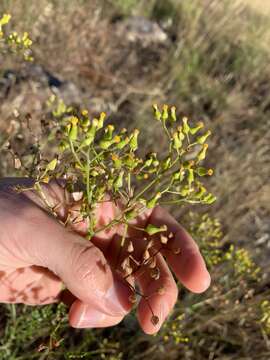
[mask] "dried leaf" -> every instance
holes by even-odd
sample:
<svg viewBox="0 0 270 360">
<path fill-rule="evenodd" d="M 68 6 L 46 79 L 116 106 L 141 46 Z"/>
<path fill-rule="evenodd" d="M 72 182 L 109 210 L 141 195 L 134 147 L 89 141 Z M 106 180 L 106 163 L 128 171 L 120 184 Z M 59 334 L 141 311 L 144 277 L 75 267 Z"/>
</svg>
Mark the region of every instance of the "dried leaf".
<svg viewBox="0 0 270 360">
<path fill-rule="evenodd" d="M 154 268 L 150 271 L 150 274 L 151 278 L 155 279 L 153 280 L 158 280 L 160 277 L 160 272 L 159 268 L 156 267 Z"/>
<path fill-rule="evenodd" d="M 127 257 L 122 261 L 121 266 L 121 267 L 124 271 L 127 267 L 130 267 L 130 262 L 129 257 Z"/>
<path fill-rule="evenodd" d="M 146 249 L 143 254 L 143 260 L 145 261 L 149 259 L 150 258 L 150 254 L 148 250 Z"/>
<path fill-rule="evenodd" d="M 148 242 L 146 246 L 147 251 L 148 250 L 153 247 L 154 243 L 154 240 L 152 239 L 149 241 Z"/>
<path fill-rule="evenodd" d="M 15 169 L 20 169 L 22 165 L 21 162 L 21 160 L 17 157 L 15 157 L 14 160 L 14 165 Z"/>
<path fill-rule="evenodd" d="M 132 241 L 130 241 L 127 248 L 128 253 L 132 253 L 134 251 L 134 247 Z"/>
<path fill-rule="evenodd" d="M 160 239 L 161 244 L 166 245 L 168 241 L 168 237 L 167 237 L 163 235 L 162 236 L 161 234 Z"/>
<path fill-rule="evenodd" d="M 80 192 L 74 192 L 72 193 L 72 197 L 75 202 L 82 200 L 83 196 L 83 192 L 82 191 Z"/>
</svg>

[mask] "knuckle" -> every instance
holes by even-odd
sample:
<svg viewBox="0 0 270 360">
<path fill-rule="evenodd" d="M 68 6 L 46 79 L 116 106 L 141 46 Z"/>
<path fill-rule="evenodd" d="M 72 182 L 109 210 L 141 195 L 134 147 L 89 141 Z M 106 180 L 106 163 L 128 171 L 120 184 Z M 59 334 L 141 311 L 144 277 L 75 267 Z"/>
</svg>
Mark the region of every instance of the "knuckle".
<svg viewBox="0 0 270 360">
<path fill-rule="evenodd" d="M 75 274 L 77 279 L 83 281 L 89 281 L 96 280 L 98 269 L 99 264 L 102 264 L 105 270 L 109 267 L 102 252 L 92 244 L 87 244 L 87 246 L 84 244 L 74 244 L 72 251 L 72 268 Z"/>
</svg>

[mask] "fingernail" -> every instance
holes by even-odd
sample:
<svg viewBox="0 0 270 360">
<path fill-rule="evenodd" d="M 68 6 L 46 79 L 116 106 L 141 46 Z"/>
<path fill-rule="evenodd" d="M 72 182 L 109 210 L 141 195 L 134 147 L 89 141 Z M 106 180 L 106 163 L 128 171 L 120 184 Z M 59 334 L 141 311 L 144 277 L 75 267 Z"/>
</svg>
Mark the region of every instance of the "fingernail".
<svg viewBox="0 0 270 360">
<path fill-rule="evenodd" d="M 162 325 L 162 324 L 165 320 L 169 313 L 169 307 L 167 302 L 165 301 L 164 300 L 161 304 L 160 311 L 160 325 Z"/>
<path fill-rule="evenodd" d="M 207 290 L 209 287 L 211 283 L 211 278 L 209 273 L 207 273 L 207 274 L 204 278 L 201 285 L 202 287 L 202 292 Z"/>
<path fill-rule="evenodd" d="M 159 311 L 157 315 L 159 322 L 153 326 L 155 327 L 154 330 L 156 334 L 160 329 L 162 325 L 169 313 L 170 312 L 168 304 L 166 301 L 164 301 L 160 303 Z"/>
<path fill-rule="evenodd" d="M 83 310 L 80 315 L 79 318 L 74 320 L 73 322 L 73 326 L 75 327 L 82 328 L 89 328 L 102 327 L 107 316 L 103 313 L 99 311 L 96 309 L 94 309 L 89 306 L 84 306 Z"/>
</svg>

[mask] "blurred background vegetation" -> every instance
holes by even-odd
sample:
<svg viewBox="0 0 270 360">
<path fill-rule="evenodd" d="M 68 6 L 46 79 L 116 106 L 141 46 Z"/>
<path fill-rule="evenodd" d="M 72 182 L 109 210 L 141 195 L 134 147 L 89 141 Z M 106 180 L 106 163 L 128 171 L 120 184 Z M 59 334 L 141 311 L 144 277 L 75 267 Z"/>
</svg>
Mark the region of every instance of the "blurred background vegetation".
<svg viewBox="0 0 270 360">
<path fill-rule="evenodd" d="M 193 295 L 181 288 L 179 301 L 175 311 L 160 333 L 154 337 L 142 335 L 133 313 L 116 328 L 101 330 L 76 330 L 68 328 L 64 304 L 34 308 L 18 305 L 2 305 L 0 309 L 0 360 L 49 359 L 109 359 L 264 360 L 270 359 L 270 305 L 269 299 L 270 213 L 270 61 L 270 3 L 264 0 L 251 1 L 247 0 L 90 0 L 38 0 L 1 0 L 0 13 L 10 13 L 12 17 L 11 27 L 19 32 L 28 31 L 33 39 L 33 62 L 26 63 L 17 57 L 0 55 L 0 148 L 8 138 L 13 137 L 18 149 L 26 149 L 32 139 L 27 130 L 26 114 L 31 114 L 31 128 L 40 135 L 40 124 L 49 120 L 51 114 L 45 102 L 53 92 L 68 105 L 89 109 L 92 115 L 105 110 L 113 122 L 121 126 L 142 128 L 141 146 L 146 152 L 156 147 L 161 152 L 166 144 L 151 123 L 151 103 L 176 105 L 179 113 L 195 120 L 203 120 L 213 132 L 207 165 L 215 169 L 215 174 L 210 180 L 209 188 L 219 199 L 213 206 L 171 208 L 172 213 L 190 230 L 202 248 L 213 278 L 212 287 L 204 295 Z M 0 154 L 0 176 L 14 175 L 12 157 L 3 150 Z"/>
</svg>

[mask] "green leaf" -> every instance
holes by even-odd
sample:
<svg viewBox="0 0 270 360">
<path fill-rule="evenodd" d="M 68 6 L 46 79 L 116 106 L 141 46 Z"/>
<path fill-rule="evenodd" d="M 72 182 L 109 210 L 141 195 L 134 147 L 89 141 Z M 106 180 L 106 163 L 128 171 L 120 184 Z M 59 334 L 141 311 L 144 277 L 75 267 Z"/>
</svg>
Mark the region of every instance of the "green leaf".
<svg viewBox="0 0 270 360">
<path fill-rule="evenodd" d="M 46 170 L 51 171 L 55 170 L 55 169 L 57 165 L 58 160 L 56 158 L 52 160 L 47 164 L 46 169 Z"/>
<path fill-rule="evenodd" d="M 113 186 L 114 186 L 114 190 L 119 190 L 123 185 L 123 179 L 124 171 L 121 171 L 117 177 L 114 181 Z"/>
<path fill-rule="evenodd" d="M 146 228 L 143 230 L 149 234 L 147 235 L 154 235 L 154 234 L 162 232 L 167 231 L 167 226 L 165 225 L 163 225 L 159 227 L 152 224 L 148 224 Z"/>
</svg>

